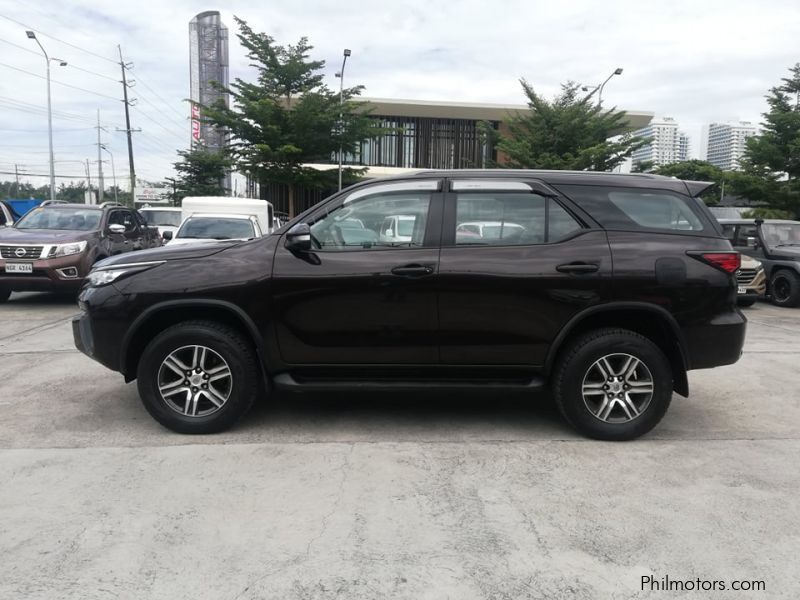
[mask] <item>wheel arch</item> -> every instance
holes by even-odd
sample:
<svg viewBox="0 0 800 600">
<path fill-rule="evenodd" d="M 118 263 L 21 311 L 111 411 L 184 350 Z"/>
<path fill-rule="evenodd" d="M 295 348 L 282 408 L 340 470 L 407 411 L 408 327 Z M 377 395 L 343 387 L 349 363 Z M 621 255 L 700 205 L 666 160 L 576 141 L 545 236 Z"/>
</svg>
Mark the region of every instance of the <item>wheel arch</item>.
<svg viewBox="0 0 800 600">
<path fill-rule="evenodd" d="M 243 334 L 255 347 L 263 374 L 264 341 L 262 336 L 252 319 L 244 310 L 232 303 L 226 301 L 213 299 L 189 299 L 165 301 L 149 307 L 135 319 L 124 335 L 121 346 L 120 371 L 128 382 L 135 379 L 138 363 L 145 348 L 151 339 L 165 328 L 181 322 L 200 319 L 216 321 L 228 325 Z"/>
<path fill-rule="evenodd" d="M 689 393 L 687 372 L 688 364 L 684 338 L 676 319 L 663 308 L 652 304 L 633 302 L 616 302 L 588 308 L 575 315 L 561 330 L 551 345 L 545 363 L 545 373 L 549 376 L 559 357 L 571 340 L 585 332 L 603 327 L 617 327 L 630 330 L 640 334 L 649 339 L 659 347 L 669 361 L 673 372 L 673 390 L 686 398 Z"/>
</svg>

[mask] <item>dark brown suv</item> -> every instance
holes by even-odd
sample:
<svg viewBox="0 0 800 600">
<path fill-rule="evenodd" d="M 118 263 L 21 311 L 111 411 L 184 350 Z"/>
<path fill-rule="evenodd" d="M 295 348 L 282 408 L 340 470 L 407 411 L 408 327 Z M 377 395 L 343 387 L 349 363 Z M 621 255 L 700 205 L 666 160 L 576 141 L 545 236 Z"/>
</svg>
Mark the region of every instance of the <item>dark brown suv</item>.
<svg viewBox="0 0 800 600">
<path fill-rule="evenodd" d="M 109 203 L 99 206 L 63 203 L 46 205 L 32 209 L 10 227 L 0 228 L 0 302 L 7 300 L 12 291 L 34 291 L 77 292 L 93 264 L 102 259 L 126 252 L 159 246 L 161 242 L 156 229 L 149 227 L 138 212 L 122 206 Z"/>
<path fill-rule="evenodd" d="M 603 439 L 630 439 L 646 433 L 662 419 L 675 392 L 688 396 L 687 371 L 736 363 L 744 341 L 746 321 L 736 304 L 739 257 L 697 194 L 710 185 L 655 176 L 517 170 L 426 172 L 403 178 L 376 180 L 345 189 L 261 239 L 169 247 L 106 260 L 91 272 L 79 300 L 82 312 L 72 323 L 77 348 L 130 380 L 136 379 L 145 408 L 162 424 L 183 433 L 207 433 L 227 428 L 246 413 L 256 398 L 271 389 L 341 391 L 422 391 L 480 389 L 497 394 L 550 387 L 565 419 L 585 435 Z M 402 221 L 396 231 L 386 224 Z"/>
</svg>

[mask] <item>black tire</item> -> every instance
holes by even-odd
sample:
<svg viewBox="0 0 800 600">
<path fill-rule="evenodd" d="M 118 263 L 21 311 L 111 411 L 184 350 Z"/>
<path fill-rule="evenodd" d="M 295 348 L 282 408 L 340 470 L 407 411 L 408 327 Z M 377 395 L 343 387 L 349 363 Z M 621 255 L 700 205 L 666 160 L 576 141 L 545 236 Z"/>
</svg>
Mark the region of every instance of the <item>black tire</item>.
<svg viewBox="0 0 800 600">
<path fill-rule="evenodd" d="M 4 288 L 0 288 L 0 303 L 5 303 L 9 298 L 11 294 L 11 290 Z"/>
<path fill-rule="evenodd" d="M 774 304 L 784 307 L 795 307 L 800 306 L 800 275 L 793 271 L 786 269 L 779 269 L 773 273 L 770 282 L 771 299 Z"/>
<path fill-rule="evenodd" d="M 634 439 L 650 431 L 661 421 L 671 402 L 673 387 L 673 376 L 669 360 L 652 341 L 632 331 L 614 328 L 605 328 L 592 331 L 582 335 L 570 343 L 557 363 L 553 378 L 553 390 L 556 403 L 565 420 L 581 434 L 598 440 L 618 441 Z M 589 378 L 601 372 L 596 370 L 595 364 L 608 355 L 612 355 L 613 372 L 623 372 L 627 355 L 633 357 L 642 362 L 631 375 L 631 386 L 645 385 L 648 375 L 652 383 L 652 392 L 648 400 L 647 393 L 640 392 L 633 396 L 620 389 L 619 401 L 613 397 L 609 405 L 614 408 L 606 417 L 610 422 L 601 419 L 590 410 L 589 403 L 595 408 L 594 399 L 598 398 L 597 403 L 598 413 L 603 414 L 601 405 L 611 391 L 592 390 L 590 400 L 584 401 L 583 386 L 585 382 L 594 386 L 605 385 L 627 385 L 628 378 L 609 384 L 602 378 L 599 385 Z M 623 406 L 623 397 L 629 400 L 633 398 L 639 415 L 631 417 L 632 411 Z"/>
<path fill-rule="evenodd" d="M 179 323 L 167 329 L 154 338 L 145 349 L 140 359 L 137 371 L 139 394 L 146 409 L 160 424 L 178 433 L 193 434 L 206 434 L 219 432 L 229 428 L 248 412 L 262 388 L 260 381 L 260 373 L 254 348 L 240 333 L 224 325 L 211 321 L 196 320 Z M 176 377 L 163 362 L 174 353 L 192 352 L 184 349 L 195 345 L 210 349 L 214 360 L 221 358 L 230 373 L 230 379 L 225 381 L 223 395 L 227 392 L 227 397 L 218 408 L 207 394 L 194 403 L 194 410 L 206 406 L 209 413 L 204 415 L 182 414 L 164 398 L 159 390 L 159 379 L 168 375 Z M 181 402 L 180 397 L 168 396 L 176 403 Z M 189 360 L 181 360 L 183 364 L 188 365 Z M 188 388 L 184 398 L 190 395 Z M 185 406 L 190 406 L 188 399 Z"/>
<path fill-rule="evenodd" d="M 756 301 L 756 297 L 741 297 L 736 300 L 739 307 L 750 307 L 754 305 Z"/>
</svg>

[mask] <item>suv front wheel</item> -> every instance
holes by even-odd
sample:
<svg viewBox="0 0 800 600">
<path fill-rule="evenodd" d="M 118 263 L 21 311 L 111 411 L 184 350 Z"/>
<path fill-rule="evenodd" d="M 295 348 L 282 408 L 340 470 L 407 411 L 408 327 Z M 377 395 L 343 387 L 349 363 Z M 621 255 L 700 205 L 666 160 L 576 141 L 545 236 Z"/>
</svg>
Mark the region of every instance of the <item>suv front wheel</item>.
<svg viewBox="0 0 800 600">
<path fill-rule="evenodd" d="M 784 268 L 778 270 L 773 273 L 770 283 L 771 294 L 773 303 L 779 306 L 790 307 L 795 307 L 800 306 L 800 276 L 795 272 Z"/>
<path fill-rule="evenodd" d="M 579 432 L 592 438 L 604 440 L 630 440 L 645 434 L 658 424 L 668 409 L 672 397 L 673 379 L 669 361 L 653 342 L 637 333 L 628 330 L 607 328 L 586 333 L 572 342 L 562 356 L 554 373 L 553 389 L 556 402 L 564 418 Z"/>
<path fill-rule="evenodd" d="M 237 331 L 213 321 L 185 321 L 167 329 L 154 338 L 146 348 L 139 362 L 137 373 L 139 393 L 145 408 L 162 425 L 178 433 L 199 434 L 215 433 L 227 429 L 247 413 L 261 389 L 255 352 L 250 343 Z"/>
</svg>

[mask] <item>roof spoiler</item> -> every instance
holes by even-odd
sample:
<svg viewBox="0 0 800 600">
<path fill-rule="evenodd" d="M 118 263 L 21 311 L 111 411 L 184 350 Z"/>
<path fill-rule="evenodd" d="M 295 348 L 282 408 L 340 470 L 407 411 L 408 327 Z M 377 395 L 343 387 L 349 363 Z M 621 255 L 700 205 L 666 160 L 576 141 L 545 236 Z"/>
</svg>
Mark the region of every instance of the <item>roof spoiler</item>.
<svg viewBox="0 0 800 600">
<path fill-rule="evenodd" d="M 700 194 L 716 184 L 716 182 L 702 181 L 696 181 L 684 180 L 684 182 L 687 187 L 689 192 L 692 197 L 696 197 L 700 195 Z"/>
</svg>

